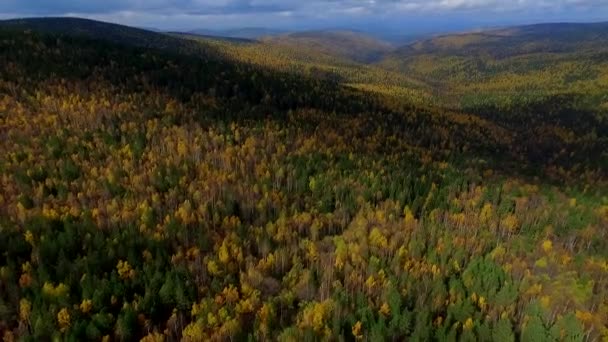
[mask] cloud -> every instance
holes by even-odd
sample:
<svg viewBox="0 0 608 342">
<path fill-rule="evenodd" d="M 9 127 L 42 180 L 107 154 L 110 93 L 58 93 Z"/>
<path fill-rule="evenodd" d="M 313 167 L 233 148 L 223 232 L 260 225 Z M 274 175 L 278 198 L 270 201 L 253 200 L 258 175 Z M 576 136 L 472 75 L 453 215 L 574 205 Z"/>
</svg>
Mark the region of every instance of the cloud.
<svg viewBox="0 0 608 342">
<path fill-rule="evenodd" d="M 585 13 L 608 16 L 608 1 L 604 0 L 303 0 L 106 0 L 0 0 L 0 15 L 5 17 L 13 15 L 26 16 L 58 16 L 70 14 L 134 24 L 144 23 L 150 25 L 154 22 L 190 24 L 200 21 L 222 24 L 224 20 L 241 20 L 241 25 L 262 23 L 268 26 L 288 20 L 305 22 L 326 21 L 333 19 L 338 22 L 354 18 L 412 17 L 430 15 L 473 15 L 478 14 L 497 18 L 520 15 L 547 15 L 547 19 L 567 17 L 578 13 L 577 19 L 584 17 Z"/>
<path fill-rule="evenodd" d="M 322 8 L 331 11 L 355 12 L 359 11 L 378 12 L 392 10 L 425 11 L 486 10 L 498 9 L 505 10 L 534 10 L 548 7 L 561 8 L 582 6 L 589 7 L 608 7 L 608 3 L 604 0 L 312 0 L 308 1 L 294 0 L 85 0 L 1 0 L 0 5 L 0 12 L 43 14 L 51 15 L 72 12 L 98 14 L 126 11 L 155 13 L 212 14 L 265 13 L 293 11 L 299 11 L 305 13 Z"/>
</svg>

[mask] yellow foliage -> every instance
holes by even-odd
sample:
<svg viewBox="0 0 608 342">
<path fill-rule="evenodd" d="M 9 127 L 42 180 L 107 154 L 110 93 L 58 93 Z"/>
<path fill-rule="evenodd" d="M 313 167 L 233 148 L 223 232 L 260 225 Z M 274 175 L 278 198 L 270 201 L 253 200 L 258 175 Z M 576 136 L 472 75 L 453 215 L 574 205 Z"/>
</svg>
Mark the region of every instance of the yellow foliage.
<svg viewBox="0 0 608 342">
<path fill-rule="evenodd" d="M 186 156 L 188 152 L 188 148 L 185 142 L 180 140 L 178 143 L 178 149 L 177 147 L 178 155 L 182 158 Z"/>
<path fill-rule="evenodd" d="M 207 269 L 211 275 L 218 275 L 221 273 L 220 269 L 217 264 L 214 260 L 209 260 L 207 263 Z"/>
<path fill-rule="evenodd" d="M 121 279 L 125 280 L 129 279 L 133 279 L 135 275 L 135 272 L 131 267 L 127 261 L 119 260 L 118 264 L 117 265 L 117 270 L 119 275 Z"/>
<path fill-rule="evenodd" d="M 506 253 L 506 250 L 504 246 L 500 245 L 498 245 L 490 254 L 493 260 L 501 259 Z"/>
<path fill-rule="evenodd" d="M 322 302 L 315 302 L 306 306 L 298 322 L 298 326 L 301 328 L 309 328 L 313 329 L 316 333 L 325 333 L 329 327 L 327 325 L 333 311 L 334 305 L 333 301 L 329 300 L 326 300 Z"/>
<path fill-rule="evenodd" d="M 236 303 L 239 299 L 239 295 L 238 290 L 234 285 L 230 284 L 229 286 L 224 288 L 222 292 L 222 294 L 226 299 L 228 302 L 232 303 Z"/>
<path fill-rule="evenodd" d="M 491 220 L 493 213 L 493 208 L 492 204 L 488 203 L 485 203 L 480 213 L 480 218 L 479 218 L 481 223 L 486 224 Z"/>
<path fill-rule="evenodd" d="M 542 284 L 533 284 L 526 292 L 526 294 L 530 296 L 535 296 L 541 293 L 543 287 Z"/>
<path fill-rule="evenodd" d="M 376 284 L 376 282 L 373 276 L 374 275 L 370 275 L 367 279 L 365 283 L 366 287 L 370 290 L 374 288 Z"/>
<path fill-rule="evenodd" d="M 519 227 L 520 224 L 518 219 L 517 218 L 514 214 L 509 214 L 502 220 L 502 224 L 504 228 L 506 228 L 509 232 L 513 233 L 517 231 Z"/>
<path fill-rule="evenodd" d="M 191 312 L 191 316 L 194 317 L 198 316 L 201 311 L 201 305 L 200 305 L 197 303 L 193 303 L 192 305 Z"/>
<path fill-rule="evenodd" d="M 214 313 L 210 312 L 207 315 L 207 322 L 208 326 L 212 327 L 216 326 L 219 322 L 217 317 Z"/>
<path fill-rule="evenodd" d="M 477 303 L 480 309 L 485 310 L 487 307 L 486 297 L 480 296 Z"/>
<path fill-rule="evenodd" d="M 404 221 L 406 225 L 411 225 L 417 222 L 409 206 L 406 206 L 404 209 Z"/>
<path fill-rule="evenodd" d="M 195 219 L 193 215 L 191 202 L 189 200 L 185 200 L 180 206 L 175 214 L 176 218 L 180 219 L 183 223 L 187 225 L 193 222 L 194 222 Z"/>
<path fill-rule="evenodd" d="M 67 308 L 63 308 L 58 312 L 57 317 L 57 321 L 61 332 L 65 332 L 70 326 L 71 322 L 71 318 L 69 312 Z"/>
<path fill-rule="evenodd" d="M 384 249 L 388 248 L 388 241 L 387 239 L 378 228 L 374 228 L 370 233 L 369 237 L 370 243 L 370 244 L 379 248 Z"/>
<path fill-rule="evenodd" d="M 85 314 L 90 312 L 92 308 L 92 300 L 88 299 L 84 299 L 79 306 L 81 312 Z"/>
<path fill-rule="evenodd" d="M 269 304 L 265 303 L 264 303 L 258 312 L 258 318 L 259 316 L 261 322 L 268 322 L 269 319 L 272 313 L 272 308 Z"/>
<path fill-rule="evenodd" d="M 42 292 L 47 295 L 55 297 L 59 297 L 64 296 L 69 292 L 69 288 L 65 285 L 61 283 L 55 287 L 52 283 L 46 282 L 45 282 L 42 289 Z"/>
<path fill-rule="evenodd" d="M 535 266 L 541 268 L 546 268 L 548 266 L 548 262 L 546 257 L 542 257 L 535 262 Z"/>
<path fill-rule="evenodd" d="M 548 296 L 542 296 L 540 300 L 541 305 L 544 309 L 548 309 L 550 307 L 551 301 L 550 297 Z"/>
<path fill-rule="evenodd" d="M 19 317 L 21 321 L 25 322 L 29 320 L 29 318 L 31 311 L 31 307 L 32 309 L 31 303 L 26 299 L 24 298 L 20 300 L 19 307 Z"/>
<path fill-rule="evenodd" d="M 544 240 L 542 244 L 542 248 L 545 253 L 549 253 L 551 252 L 553 248 L 553 244 L 551 240 Z"/>
<path fill-rule="evenodd" d="M 48 205 L 44 204 L 42 212 L 42 215 L 48 219 L 52 220 L 56 220 L 59 219 L 60 216 L 58 212 L 53 208 L 48 207 Z"/>
<path fill-rule="evenodd" d="M 230 320 L 230 315 L 226 307 L 224 306 L 219 309 L 218 314 L 221 322 L 225 322 L 229 320 Z"/>
<path fill-rule="evenodd" d="M 230 256 L 227 245 L 226 241 L 225 240 L 220 247 L 218 253 L 218 257 L 221 263 L 222 262 L 224 264 L 228 264 L 230 261 Z"/>
<path fill-rule="evenodd" d="M 605 219 L 608 219 L 608 205 L 603 205 L 596 210 L 597 214 Z"/>
<path fill-rule="evenodd" d="M 194 342 L 203 341 L 205 336 L 204 333 L 203 328 L 199 322 L 193 322 L 188 325 L 185 328 L 182 333 L 182 337 L 183 341 L 192 342 Z"/>
<path fill-rule="evenodd" d="M 311 261 L 313 261 L 317 260 L 318 256 L 318 253 L 317 248 L 315 243 L 310 242 L 309 244 L 308 242 L 308 257 L 309 257 Z"/>
<path fill-rule="evenodd" d="M 353 326 L 351 330 L 353 335 L 356 339 L 361 339 L 363 338 L 362 331 L 362 323 L 359 321 L 357 321 Z"/>
<path fill-rule="evenodd" d="M 236 308 L 237 312 L 242 314 L 254 312 L 255 310 L 256 303 L 256 299 L 254 298 L 248 298 L 242 300 L 238 303 Z"/>
<path fill-rule="evenodd" d="M 575 315 L 581 322 L 586 323 L 591 322 L 593 319 L 593 313 L 586 311 L 576 310 L 575 313 Z"/>
<path fill-rule="evenodd" d="M 451 219 L 454 225 L 461 227 L 464 225 L 466 218 L 465 214 L 463 213 L 456 213 L 451 215 Z"/>
<path fill-rule="evenodd" d="M 33 233 L 29 230 L 27 230 L 24 234 L 25 241 L 29 243 L 29 244 L 33 246 L 34 242 L 34 238 Z"/>
<path fill-rule="evenodd" d="M 474 328 L 474 323 L 472 319 L 473 318 L 468 318 L 464 324 L 463 327 L 465 330 L 472 330 L 473 326 Z"/>
<path fill-rule="evenodd" d="M 165 340 L 165 336 L 157 332 L 153 332 L 151 333 L 150 333 L 141 339 L 140 338 L 140 342 L 164 342 Z"/>
<path fill-rule="evenodd" d="M 381 306 L 379 311 L 383 316 L 388 317 L 391 313 L 389 305 L 387 303 L 383 303 L 383 305 Z"/>
</svg>

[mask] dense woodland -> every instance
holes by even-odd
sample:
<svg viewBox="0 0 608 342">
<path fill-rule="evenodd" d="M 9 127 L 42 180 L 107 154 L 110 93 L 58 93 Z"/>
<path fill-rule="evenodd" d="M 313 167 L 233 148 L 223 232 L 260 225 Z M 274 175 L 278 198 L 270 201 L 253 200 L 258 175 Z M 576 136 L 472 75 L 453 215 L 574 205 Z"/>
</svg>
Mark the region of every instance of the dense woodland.
<svg viewBox="0 0 608 342">
<path fill-rule="evenodd" d="M 291 48 L 270 50 L 266 44 L 218 41 L 141 32 L 145 46 L 121 39 L 86 36 L 38 32 L 11 26 L 0 28 L 0 335 L 6 341 L 135 341 L 387 341 L 608 341 L 608 225 L 606 88 L 600 88 L 605 76 L 589 76 L 575 67 L 564 74 L 579 76 L 568 80 L 542 79 L 537 93 L 517 90 L 518 79 L 500 71 L 482 79 L 458 80 L 441 77 L 428 83 L 424 75 L 374 64 L 332 62 L 336 77 L 318 76 L 329 64 L 311 70 L 317 57 L 290 58 Z M 519 72 L 519 77 L 553 69 L 564 65 L 547 61 L 547 65 Z M 509 88 L 495 97 L 477 89 Z M 371 77 L 354 81 L 356 70 Z M 124 27 L 126 38 L 135 33 Z M 443 91 L 446 101 L 436 100 Z"/>
</svg>

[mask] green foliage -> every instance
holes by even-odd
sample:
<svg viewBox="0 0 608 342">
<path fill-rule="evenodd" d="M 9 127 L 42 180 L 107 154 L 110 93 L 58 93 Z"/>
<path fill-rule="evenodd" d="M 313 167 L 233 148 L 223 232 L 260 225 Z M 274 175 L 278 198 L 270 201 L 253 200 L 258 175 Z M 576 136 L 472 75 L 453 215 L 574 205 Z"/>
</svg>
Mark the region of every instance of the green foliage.
<svg viewBox="0 0 608 342">
<path fill-rule="evenodd" d="M 511 342 L 515 341 L 515 336 L 513 332 L 513 328 L 511 322 L 505 319 L 501 319 L 497 321 L 492 329 L 492 340 L 496 341 L 500 341 Z"/>
<path fill-rule="evenodd" d="M 464 271 L 462 275 L 463 282 L 469 292 L 482 296 L 491 301 L 494 301 L 497 295 L 504 285 L 509 283 L 505 274 L 505 273 L 501 267 L 488 258 L 477 258 L 472 260 Z"/>
<path fill-rule="evenodd" d="M 549 341 L 551 340 L 547 330 L 542 321 L 539 317 L 533 315 L 525 325 L 522 330 L 521 341 Z"/>
</svg>

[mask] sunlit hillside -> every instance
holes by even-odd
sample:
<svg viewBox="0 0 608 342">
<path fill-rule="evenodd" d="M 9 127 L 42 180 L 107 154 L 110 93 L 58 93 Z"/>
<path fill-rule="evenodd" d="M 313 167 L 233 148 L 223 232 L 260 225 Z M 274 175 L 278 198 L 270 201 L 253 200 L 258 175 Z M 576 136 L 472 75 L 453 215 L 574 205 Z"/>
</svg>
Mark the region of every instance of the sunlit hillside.
<svg viewBox="0 0 608 342">
<path fill-rule="evenodd" d="M 607 63 L 608 23 L 594 24 L 546 24 L 461 34 L 447 35 L 421 41 L 399 49 L 386 57 L 380 64 L 384 68 L 435 84 L 443 89 L 443 99 L 449 99 L 453 106 L 456 98 L 465 107 L 486 105 L 479 102 L 498 102 L 506 107 L 517 97 L 524 97 L 527 102 L 539 97 L 566 94 L 579 94 L 587 97 L 595 109 L 606 101 Z"/>
</svg>

